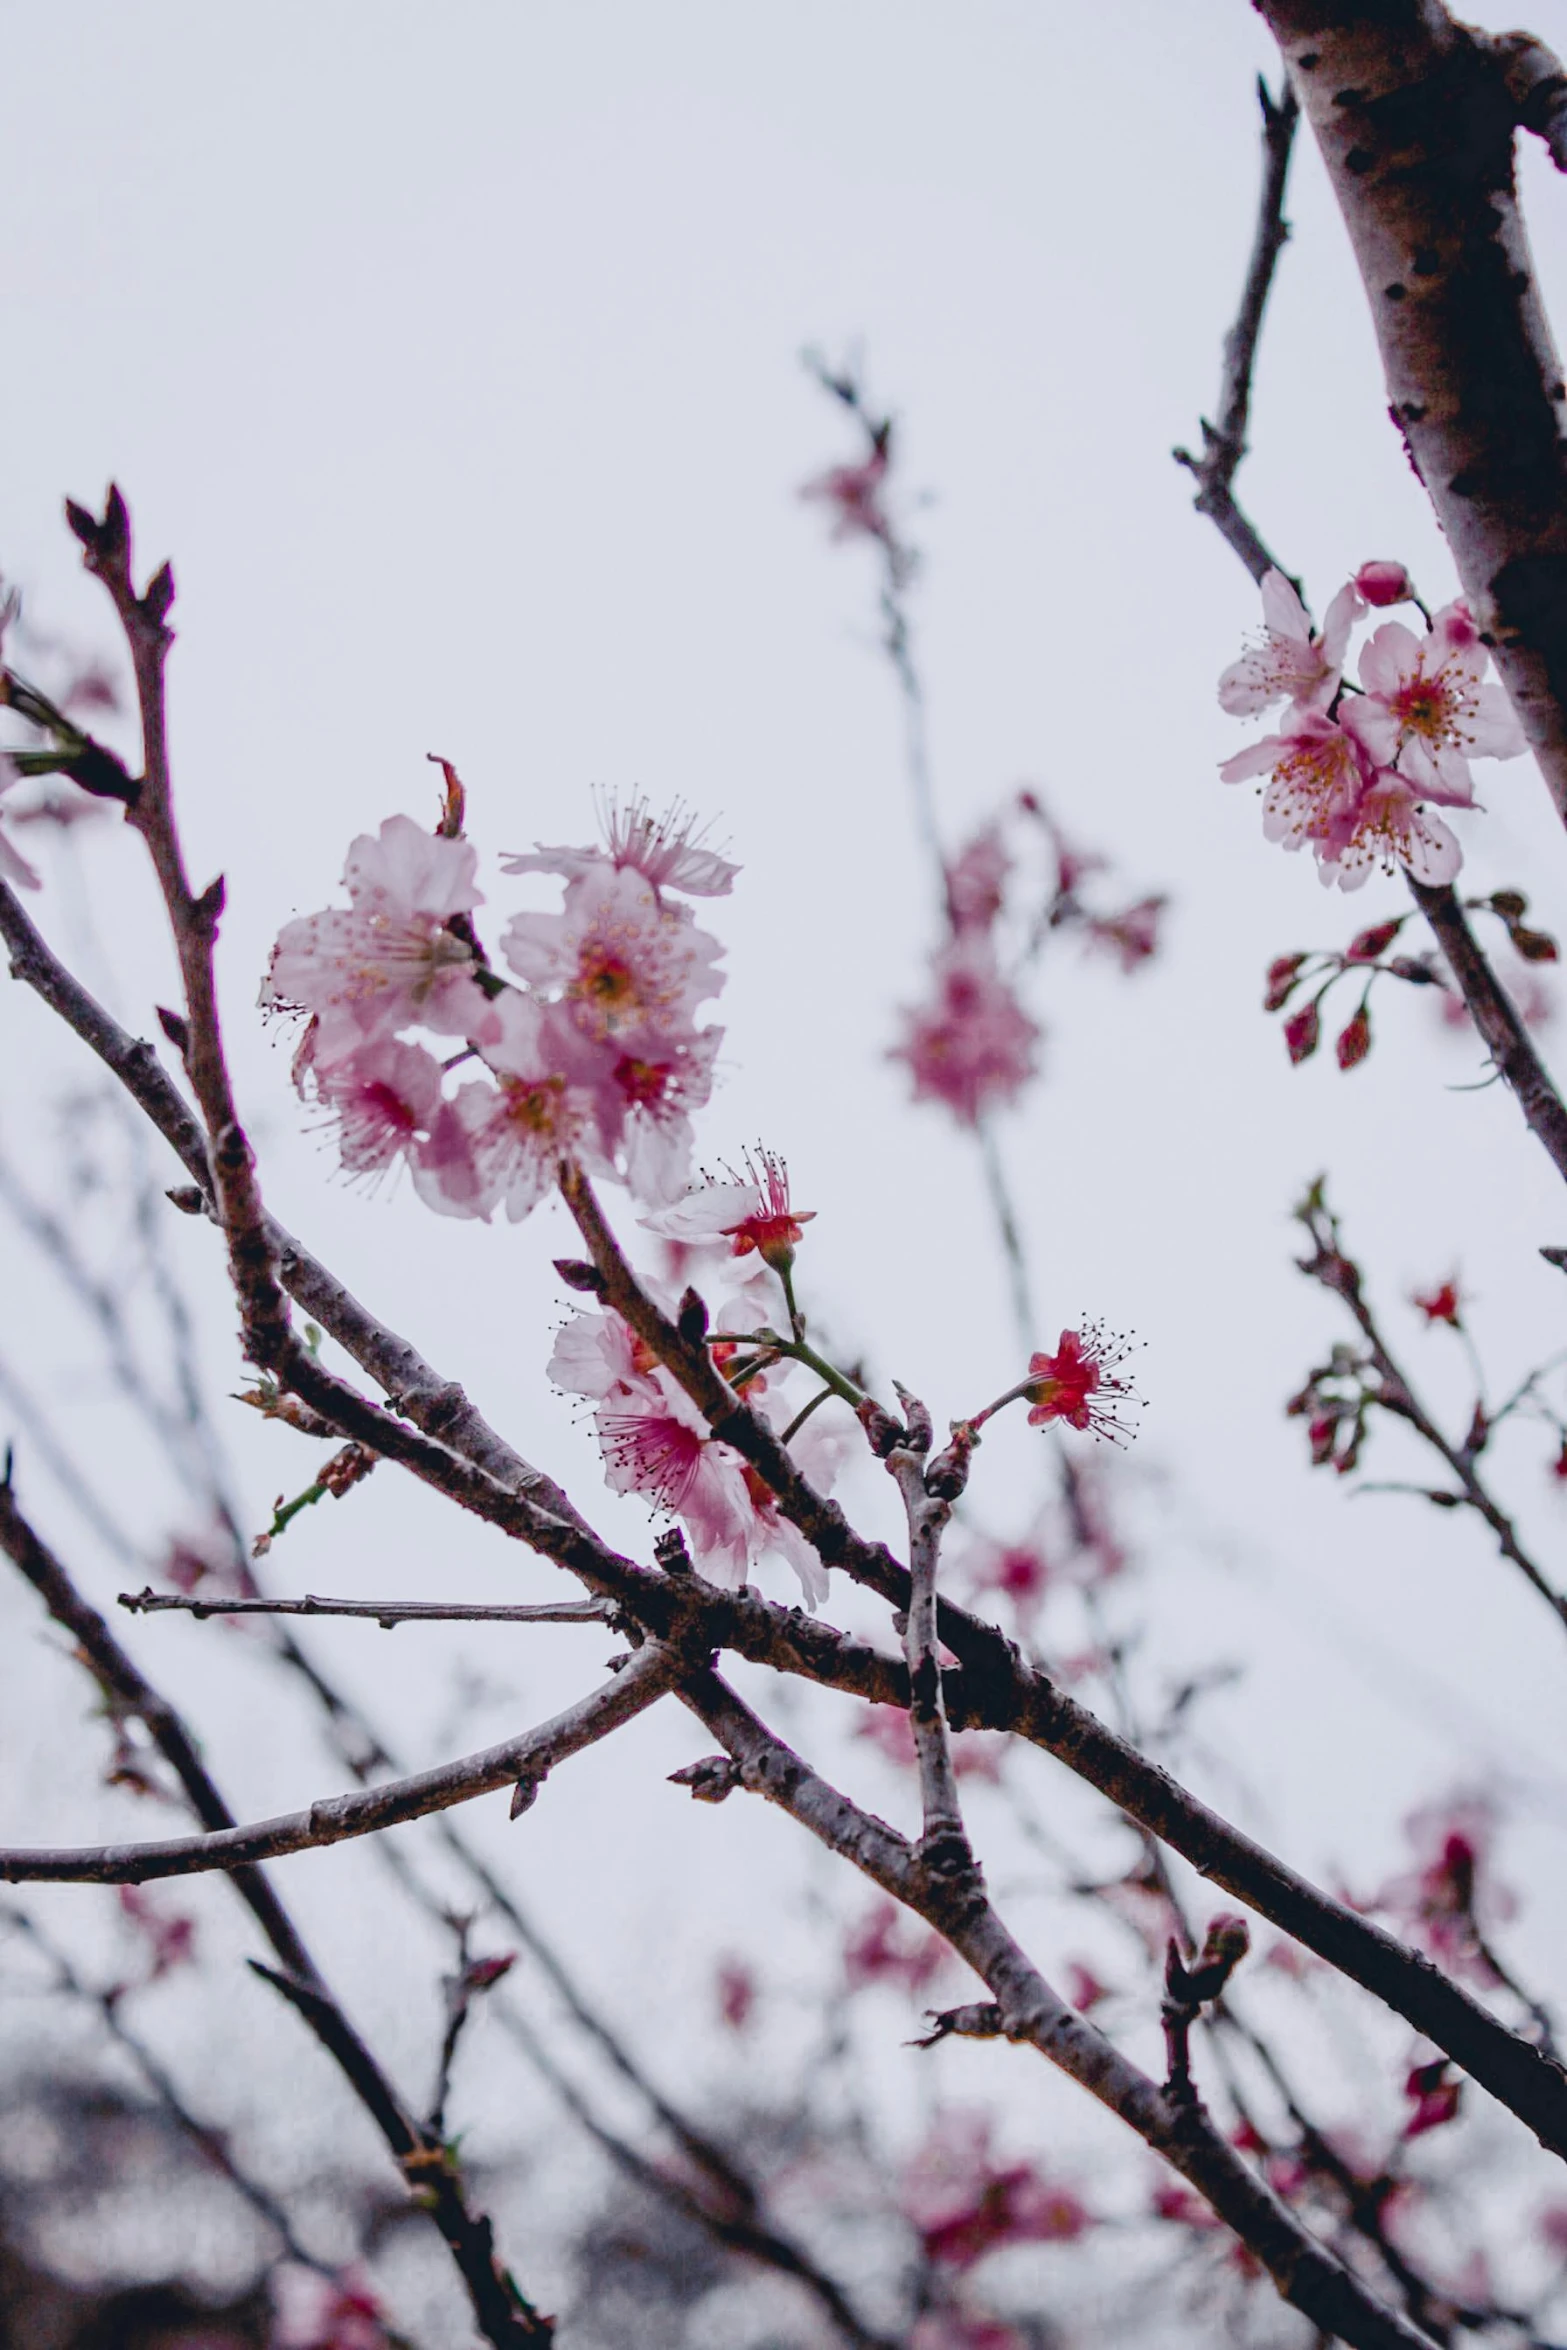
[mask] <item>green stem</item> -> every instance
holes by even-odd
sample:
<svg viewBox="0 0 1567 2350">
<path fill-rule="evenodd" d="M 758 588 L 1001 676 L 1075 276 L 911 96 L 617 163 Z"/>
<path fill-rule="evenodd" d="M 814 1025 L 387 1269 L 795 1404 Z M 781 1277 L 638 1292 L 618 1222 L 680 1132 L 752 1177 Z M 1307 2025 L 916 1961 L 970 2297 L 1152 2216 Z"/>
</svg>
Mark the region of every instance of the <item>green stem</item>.
<svg viewBox="0 0 1567 2350">
<path fill-rule="evenodd" d="M 786 1447 L 800 1429 L 817 1409 L 835 1393 L 831 1387 L 824 1386 L 811 1398 L 783 1431 L 779 1442 Z"/>
</svg>

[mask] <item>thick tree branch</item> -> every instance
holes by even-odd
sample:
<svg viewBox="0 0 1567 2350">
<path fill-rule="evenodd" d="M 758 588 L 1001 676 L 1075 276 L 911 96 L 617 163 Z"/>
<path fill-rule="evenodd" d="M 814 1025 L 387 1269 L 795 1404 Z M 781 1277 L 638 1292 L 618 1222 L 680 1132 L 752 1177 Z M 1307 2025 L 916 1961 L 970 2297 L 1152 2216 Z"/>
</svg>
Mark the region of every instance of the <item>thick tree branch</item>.
<svg viewBox="0 0 1567 2350">
<path fill-rule="evenodd" d="M 1567 820 L 1567 452 L 1561 422 L 1567 389 L 1535 279 L 1515 187 L 1513 140 L 1520 119 L 1560 146 L 1560 66 L 1526 36 L 1499 44 L 1455 21 L 1438 0 L 1257 0 L 1282 50 L 1341 208 L 1370 303 L 1394 418 L 1452 552 L 1464 589 L 1560 811 Z"/>
</svg>

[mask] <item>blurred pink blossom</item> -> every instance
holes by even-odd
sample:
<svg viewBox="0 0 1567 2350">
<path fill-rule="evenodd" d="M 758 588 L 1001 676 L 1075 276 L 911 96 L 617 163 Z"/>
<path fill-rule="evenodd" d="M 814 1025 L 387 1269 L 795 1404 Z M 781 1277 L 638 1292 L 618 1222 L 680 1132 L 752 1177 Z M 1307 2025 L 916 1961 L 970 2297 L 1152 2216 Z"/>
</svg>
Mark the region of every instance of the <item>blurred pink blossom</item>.
<svg viewBox="0 0 1567 2350">
<path fill-rule="evenodd" d="M 905 1063 L 914 1078 L 914 1099 L 942 1102 L 963 1125 L 975 1126 L 989 1110 L 1010 1103 L 1036 1070 L 1040 1032 L 1000 973 L 988 940 L 972 934 L 954 939 L 933 958 L 934 999 L 925 1007 L 904 1013 L 905 1034 L 889 1056 Z"/>
</svg>

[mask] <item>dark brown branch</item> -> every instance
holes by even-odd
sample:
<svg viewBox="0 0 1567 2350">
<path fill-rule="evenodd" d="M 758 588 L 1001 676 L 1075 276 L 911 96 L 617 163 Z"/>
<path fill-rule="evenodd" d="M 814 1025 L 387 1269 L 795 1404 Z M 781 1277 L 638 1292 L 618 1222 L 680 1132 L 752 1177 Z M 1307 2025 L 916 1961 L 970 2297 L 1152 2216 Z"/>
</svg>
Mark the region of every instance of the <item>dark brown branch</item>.
<svg viewBox="0 0 1567 2350">
<path fill-rule="evenodd" d="M 1385 2307 L 1306 2231 L 1228 2145 L 1195 2100 L 1174 2102 L 1052 1990 L 1016 1944 L 972 1873 L 958 1884 L 924 1866 L 915 1847 L 832 1788 L 756 1717 L 714 1673 L 683 1681 L 679 1693 L 738 1765 L 744 1785 L 790 1814 L 822 1842 L 934 1927 L 985 1982 L 996 2005 L 998 2034 L 1032 2046 L 1113 2112 L 1196 2189 L 1268 2271 L 1283 2298 L 1356 2350 L 1431 2349 L 1431 2338 Z"/>
<path fill-rule="evenodd" d="M 1233 495 L 1234 478 L 1246 454 L 1252 383 L 1259 337 L 1277 263 L 1291 232 L 1283 208 L 1299 105 L 1288 81 L 1277 103 L 1259 77 L 1258 96 L 1262 114 L 1263 177 L 1252 247 L 1236 319 L 1225 336 L 1217 424 L 1200 419 L 1204 447 L 1200 457 L 1181 447 L 1172 452 L 1176 461 L 1192 474 L 1198 485 L 1193 506 L 1213 523 L 1257 582 L 1278 564 Z"/>
<path fill-rule="evenodd" d="M 119 1605 L 135 1615 L 182 1611 L 198 1619 L 235 1615 L 342 1617 L 370 1619 L 386 1630 L 406 1622 L 486 1621 L 516 1623 L 609 1623 L 614 1612 L 609 1603 L 597 1600 L 510 1606 L 437 1602 L 347 1600 L 308 1595 L 291 1599 L 203 1597 L 196 1594 L 158 1593 L 148 1587 L 138 1594 L 119 1593 Z"/>
<path fill-rule="evenodd" d="M 373 2110 L 413 2196 L 438 2226 L 468 2287 L 476 2319 L 487 2340 L 499 2350 L 524 2350 L 525 2345 L 547 2345 L 554 2341 L 555 2323 L 535 2308 L 497 2257 L 490 2219 L 468 2208 L 454 2151 L 410 2118 L 393 2099 L 375 2106 L 383 2082 L 374 2061 L 334 2001 L 322 1997 L 315 1983 L 250 1961 L 252 1969 L 292 2005 Z"/>
<path fill-rule="evenodd" d="M 1527 1122 L 1563 1178 L 1567 1180 L 1567 1109 L 1537 1054 L 1517 1012 L 1474 937 L 1456 893 L 1451 887 L 1430 888 L 1409 877 L 1410 891 L 1432 929 L 1497 1072 L 1515 1096 Z"/>
<path fill-rule="evenodd" d="M 1513 148 L 1520 118 L 1559 142 L 1559 67 L 1532 42 L 1498 44 L 1454 20 L 1438 0 L 1389 0 L 1373 10 L 1354 0 L 1257 0 L 1282 50 L 1328 169 L 1364 282 L 1385 371 L 1392 414 L 1450 547 L 1465 591 L 1560 812 L 1567 818 L 1567 450 L 1561 422 L 1567 388 L 1537 285 L 1516 193 Z"/>
</svg>

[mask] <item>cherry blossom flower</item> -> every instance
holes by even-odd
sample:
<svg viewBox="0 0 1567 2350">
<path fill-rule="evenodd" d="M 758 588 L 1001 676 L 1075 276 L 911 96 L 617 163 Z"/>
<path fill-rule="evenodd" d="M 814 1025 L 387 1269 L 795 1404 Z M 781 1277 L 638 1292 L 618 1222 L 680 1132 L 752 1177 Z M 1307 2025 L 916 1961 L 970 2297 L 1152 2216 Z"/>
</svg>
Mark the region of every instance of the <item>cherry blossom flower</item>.
<svg viewBox="0 0 1567 2350">
<path fill-rule="evenodd" d="M 552 1009 L 512 990 L 495 1005 L 495 1034 L 484 1050 L 497 1082 L 466 1084 L 441 1107 L 413 1161 L 414 1186 L 428 1205 L 453 1216 L 487 1218 L 499 1203 L 514 1223 L 526 1216 L 550 1188 L 562 1162 L 575 1156 L 590 1135 L 591 1103 L 559 1073 L 558 1024 Z"/>
<path fill-rule="evenodd" d="M 1297 591 L 1277 568 L 1268 571 L 1261 584 L 1265 631 L 1263 639 L 1222 673 L 1218 691 L 1220 707 L 1233 716 L 1254 716 L 1282 699 L 1301 712 L 1326 712 L 1338 691 L 1351 628 L 1363 607 L 1360 593 L 1353 582 L 1341 589 L 1330 604 L 1320 636 L 1314 632 Z"/>
<path fill-rule="evenodd" d="M 1320 858 L 1335 855 L 1371 781 L 1372 766 L 1359 740 L 1321 712 L 1313 710 L 1299 715 L 1285 732 L 1261 738 L 1220 765 L 1220 779 L 1230 784 L 1268 773 L 1271 778 L 1264 796 L 1264 835 L 1294 851 L 1311 842 Z"/>
<path fill-rule="evenodd" d="M 1404 1824 L 1414 1848 L 1416 1867 L 1390 1881 L 1362 1907 L 1392 1915 L 1415 1945 L 1452 1972 L 1490 1986 L 1497 1982 L 1496 1969 L 1485 1950 L 1483 1931 L 1477 1912 L 1482 1905 L 1493 1919 L 1506 1920 L 1516 1907 L 1511 1894 L 1490 1882 L 1487 1873 L 1495 1827 L 1495 1812 L 1484 1798 L 1467 1797 L 1416 1811 Z"/>
<path fill-rule="evenodd" d="M 617 870 L 631 869 L 640 874 L 656 892 L 671 889 L 693 896 L 711 897 L 729 894 L 739 867 L 702 845 L 702 833 L 693 814 L 678 804 L 657 818 L 639 793 L 623 805 L 611 799 L 600 811 L 606 849 L 537 846 L 534 854 L 506 854 L 500 859 L 503 871 L 513 874 L 536 871 L 563 875 L 570 881 L 584 876 L 607 862 Z"/>
<path fill-rule="evenodd" d="M 1089 946 L 1101 949 L 1116 956 L 1123 974 L 1129 975 L 1158 952 L 1160 922 L 1167 901 L 1163 894 L 1155 894 L 1114 915 L 1089 917 L 1085 926 Z"/>
<path fill-rule="evenodd" d="M 1120 1402 L 1130 1394 L 1129 1383 L 1119 1376 L 1116 1366 L 1125 1359 L 1125 1344 L 1109 1337 L 1099 1325 L 1089 1325 L 1085 1331 L 1062 1330 L 1055 1355 L 1035 1353 L 1029 1361 L 1030 1382 L 1024 1391 L 1030 1403 L 1029 1424 L 1038 1426 L 1060 1419 L 1075 1429 L 1118 1440 L 1129 1432 L 1118 1414 Z"/>
<path fill-rule="evenodd" d="M 855 1726 L 855 1736 L 875 1746 L 889 1762 L 911 1769 L 917 1766 L 918 1756 L 909 1714 L 902 1708 L 867 1704 Z M 949 1742 L 954 1770 L 958 1777 L 972 1777 L 991 1784 L 999 1783 L 1008 1741 L 1003 1734 L 983 1731 L 964 1731 L 950 1735 Z"/>
<path fill-rule="evenodd" d="M 801 1211 L 792 1206 L 787 1166 L 778 1154 L 759 1148 L 754 1158 L 746 1153 L 746 1176 L 702 1183 L 669 1208 L 641 1220 L 646 1230 L 688 1246 L 725 1240 L 733 1257 L 742 1257 L 754 1251 L 769 1267 L 790 1266 L 805 1223 L 814 1219 L 815 1211 Z"/>
<path fill-rule="evenodd" d="M 1011 1101 L 1035 1072 L 1040 1031 L 1002 977 L 987 939 L 971 935 L 954 939 L 933 958 L 935 999 L 928 1007 L 904 1013 L 905 1035 L 888 1056 L 904 1062 L 914 1076 L 914 1099 L 944 1102 L 962 1124 L 975 1126 L 988 1111 Z"/>
<path fill-rule="evenodd" d="M 317 1095 L 335 1122 L 342 1165 L 351 1176 L 379 1177 L 426 1138 L 442 1104 L 442 1071 L 439 1062 L 425 1048 L 382 1035 L 314 1073 Z"/>
<path fill-rule="evenodd" d="M 1387 560 L 1372 560 L 1362 565 L 1354 575 L 1353 584 L 1366 604 L 1379 609 L 1414 600 L 1415 592 L 1407 570 L 1402 564 Z"/>
<path fill-rule="evenodd" d="M 966 1561 L 974 1593 L 996 1592 L 1008 1599 L 1022 1621 L 1030 1620 L 1038 1612 L 1053 1578 L 1050 1565 L 1039 1544 L 1031 1542 L 986 1543 Z"/>
<path fill-rule="evenodd" d="M 1450 2074 L 1449 2060 L 1445 2056 L 1415 2066 L 1408 2072 L 1403 2092 L 1414 2108 L 1401 2133 L 1405 2139 L 1410 2139 L 1451 2122 L 1459 2113 L 1462 2081 Z"/>
<path fill-rule="evenodd" d="M 1089 1965 L 1077 1960 L 1069 1960 L 1064 1969 L 1067 1996 L 1074 2008 L 1086 2015 L 1111 1995 L 1110 1989 Z"/>
<path fill-rule="evenodd" d="M 821 502 L 833 509 L 833 540 L 840 540 L 866 535 L 887 544 L 891 540 L 891 525 L 881 503 L 891 459 L 885 441 L 880 441 L 868 457 L 857 464 L 837 466 L 802 486 L 799 494 L 803 500 Z"/>
<path fill-rule="evenodd" d="M 843 1953 L 846 1982 L 851 1991 L 878 1983 L 895 1984 L 915 1997 L 926 1990 L 947 1965 L 952 1955 L 943 1938 L 932 1929 L 922 1928 L 890 1897 L 880 1897 L 846 1936 Z"/>
<path fill-rule="evenodd" d="M 1445 798 L 1445 788 L 1439 783 L 1422 784 L 1418 789 L 1393 769 L 1378 769 L 1355 809 L 1342 815 L 1333 838 L 1317 849 L 1320 877 L 1327 886 L 1336 881 L 1346 892 L 1362 885 L 1374 869 L 1392 873 L 1401 865 L 1426 886 L 1444 886 L 1453 880 L 1462 866 L 1462 848 L 1450 828 L 1422 805 L 1422 796 Z"/>
<path fill-rule="evenodd" d="M 139 1886 L 127 1884 L 117 1888 L 122 1914 L 148 1951 L 149 1970 L 146 1980 L 151 1982 L 194 1960 L 197 1931 L 195 1920 L 186 1914 L 165 1910 Z"/>
<path fill-rule="evenodd" d="M 719 942 L 697 928 L 688 908 L 665 905 L 650 882 L 639 872 L 597 860 L 567 885 L 564 908 L 559 913 L 529 912 L 514 916 L 503 935 L 502 948 L 513 969 L 534 988 L 556 990 L 565 1013 L 581 1037 L 597 1047 L 630 1053 L 688 1033 L 696 1005 L 720 991 L 724 978 L 711 969 L 724 952 Z"/>
<path fill-rule="evenodd" d="M 477 964 L 470 939 L 451 927 L 483 900 L 475 884 L 476 856 L 470 843 L 426 833 L 408 817 L 398 815 L 381 824 L 378 836 L 362 835 L 350 845 L 344 876 L 352 909 L 332 909 L 288 922 L 278 938 L 259 1000 L 266 1011 L 310 1011 L 319 1020 L 307 1065 L 317 1069 L 372 1038 L 412 1025 L 482 1043 L 495 1031 L 492 1009 L 473 979 Z"/>
<path fill-rule="evenodd" d="M 277 2308 L 268 2350 L 390 2350 L 390 2340 L 380 2303 L 363 2271 L 357 2266 L 327 2278 L 299 2268 L 284 2268 L 274 2273 L 273 2282 Z"/>
<path fill-rule="evenodd" d="M 1006 883 L 1014 862 L 1003 844 L 998 825 L 993 821 L 974 836 L 947 871 L 947 905 L 953 932 L 989 932 L 1002 908 Z"/>
<path fill-rule="evenodd" d="M 1481 683 L 1489 658 L 1466 604 L 1459 599 L 1436 614 L 1423 641 L 1400 621 L 1379 626 L 1362 650 L 1358 672 L 1364 693 L 1348 700 L 1342 718 L 1379 766 L 1398 766 L 1422 795 L 1467 805 L 1473 797 L 1470 757 L 1518 757 L 1527 744 L 1502 688 Z"/>
<path fill-rule="evenodd" d="M 1457 1329 L 1461 1326 L 1461 1295 L 1456 1276 L 1450 1276 L 1428 1292 L 1413 1292 L 1411 1302 L 1425 1317 L 1427 1326 L 1440 1322 Z"/>
<path fill-rule="evenodd" d="M 31 890 L 41 887 L 38 873 L 15 849 L 0 823 L 0 880 Z M 0 752 L 0 799 L 19 781 L 15 768 L 9 760 Z"/>
<path fill-rule="evenodd" d="M 1027 2161 L 1000 2166 L 990 2154 L 991 2117 L 980 2113 L 950 2112 L 938 2117 L 926 2142 L 905 2170 L 900 2201 L 932 2262 L 962 2271 L 971 2268 L 997 2247 L 1010 2243 L 1075 2241 L 1093 2225 L 1089 2211 L 1073 2191 L 1047 2180 Z"/>
</svg>

